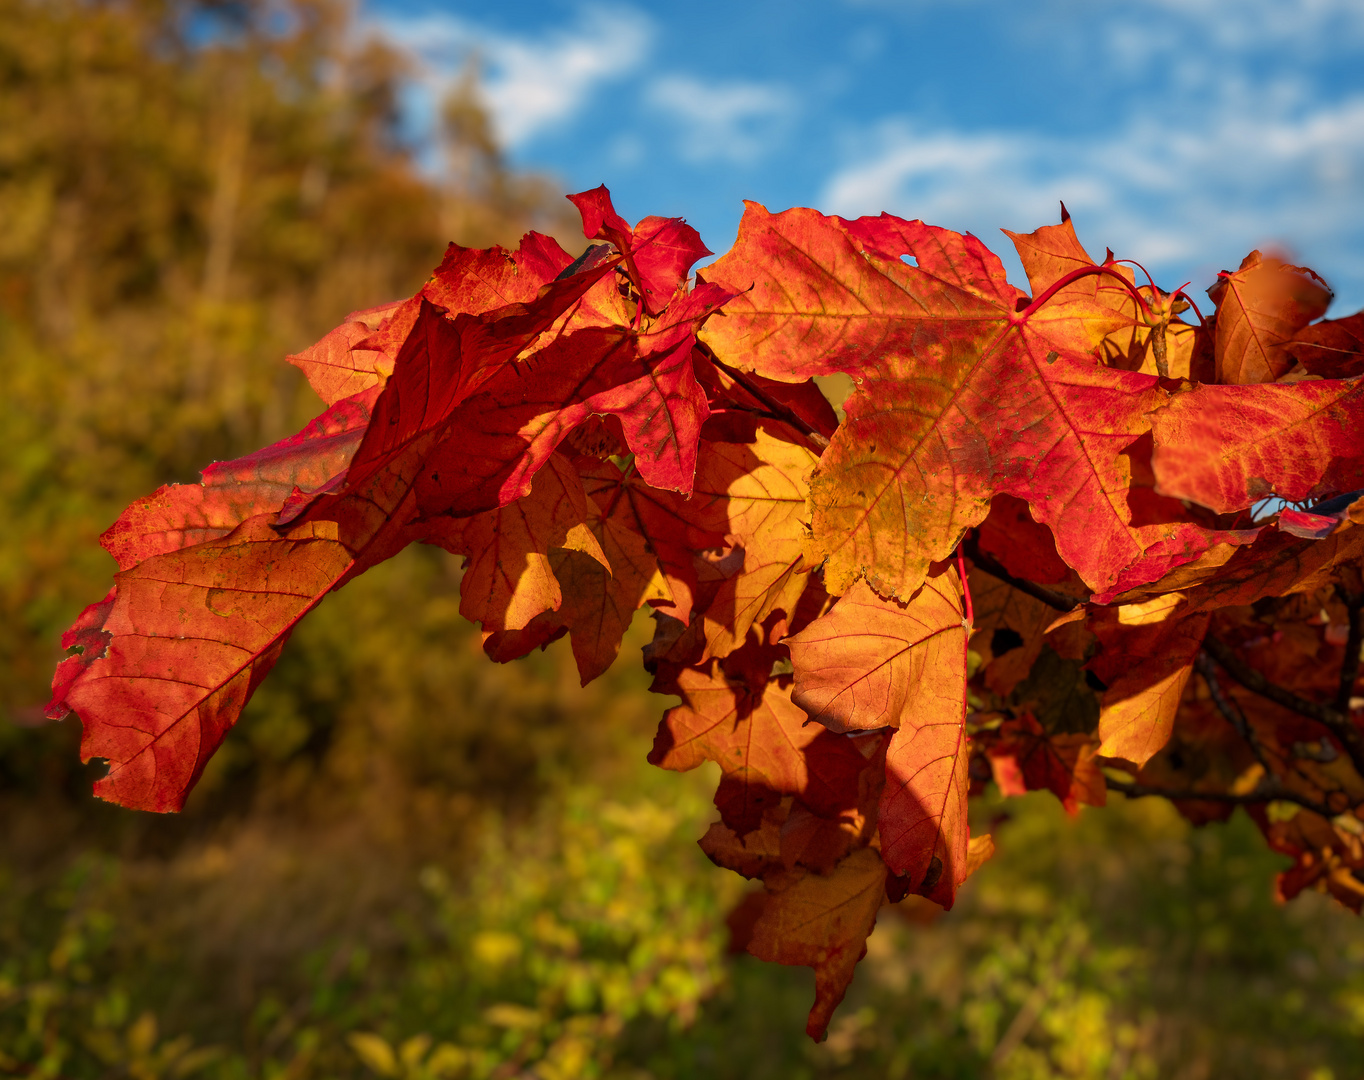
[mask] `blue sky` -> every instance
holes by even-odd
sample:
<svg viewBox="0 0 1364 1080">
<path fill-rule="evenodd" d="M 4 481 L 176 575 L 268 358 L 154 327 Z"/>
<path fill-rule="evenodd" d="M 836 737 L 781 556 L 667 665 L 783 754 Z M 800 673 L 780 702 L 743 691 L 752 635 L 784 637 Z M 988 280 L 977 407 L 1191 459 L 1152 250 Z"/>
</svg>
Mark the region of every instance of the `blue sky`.
<svg viewBox="0 0 1364 1080">
<path fill-rule="evenodd" d="M 1337 290 L 1332 317 L 1364 308 L 1364 0 L 1153 0 L 1121 5 L 1082 0 L 785 0 L 696 0 L 683 6 L 561 0 L 433 3 L 428 0 L 367 0 L 368 25 L 418 54 L 423 76 L 412 97 L 414 124 L 431 115 L 429 104 L 477 55 L 484 98 L 513 163 L 547 173 L 573 191 L 607 183 L 625 217 L 685 216 L 717 253 L 731 245 L 746 197 L 776 210 L 802 204 L 845 215 L 887 211 L 976 234 L 1005 258 L 1012 277 L 1023 283 L 1000 227 L 1023 231 L 1056 221 L 1064 199 L 1092 256 L 1107 248 L 1144 262 L 1166 289 L 1190 279 L 1200 291 L 1254 247 L 1278 247 L 1320 272 Z"/>
</svg>

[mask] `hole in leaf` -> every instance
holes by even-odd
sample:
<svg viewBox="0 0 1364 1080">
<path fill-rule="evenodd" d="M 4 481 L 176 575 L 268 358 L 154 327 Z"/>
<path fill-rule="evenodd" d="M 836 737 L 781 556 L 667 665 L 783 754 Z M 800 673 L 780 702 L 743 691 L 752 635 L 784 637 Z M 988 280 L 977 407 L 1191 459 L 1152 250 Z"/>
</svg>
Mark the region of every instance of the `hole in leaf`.
<svg viewBox="0 0 1364 1080">
<path fill-rule="evenodd" d="M 1288 505 L 1287 501 L 1277 496 L 1272 495 L 1258 501 L 1252 505 L 1251 510 L 1252 522 L 1259 523 L 1280 512 Z"/>
<path fill-rule="evenodd" d="M 912 267 L 918 268 L 917 258 L 909 254 L 905 254 L 900 257 L 902 262 Z"/>
<path fill-rule="evenodd" d="M 893 903 L 897 903 L 909 895 L 912 883 L 909 875 L 888 875 L 886 882 L 886 890 L 887 898 Z"/>
<path fill-rule="evenodd" d="M 1020 633 L 1008 627 L 1002 627 L 995 630 L 991 638 L 990 648 L 993 655 L 999 657 L 1011 651 L 1022 647 L 1024 640 Z"/>
</svg>

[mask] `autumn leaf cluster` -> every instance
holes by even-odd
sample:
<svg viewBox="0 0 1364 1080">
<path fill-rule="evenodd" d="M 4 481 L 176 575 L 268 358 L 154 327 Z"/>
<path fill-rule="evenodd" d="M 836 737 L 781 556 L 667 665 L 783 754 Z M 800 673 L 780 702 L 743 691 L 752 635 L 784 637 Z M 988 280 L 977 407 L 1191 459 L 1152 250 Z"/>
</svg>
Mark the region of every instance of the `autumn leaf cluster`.
<svg viewBox="0 0 1364 1080">
<path fill-rule="evenodd" d="M 1358 727 L 1364 548 L 1364 314 L 1321 322 L 1332 294 L 1313 272 L 1255 252 L 1212 286 L 1206 315 L 1182 289 L 1166 293 L 1130 264 L 1088 257 L 1068 221 L 1013 238 L 1033 293 L 1011 286 L 997 257 L 975 237 L 885 215 L 851 221 L 799 208 L 775 215 L 750 203 L 733 250 L 692 276 L 708 249 L 681 219 L 622 220 L 602 188 L 572 196 L 591 246 L 579 257 L 533 232 L 514 251 L 453 246 L 416 297 L 358 313 L 292 360 L 328 407 L 297 435 L 134 502 L 102 538 L 120 566 L 113 589 L 67 632 L 49 716 L 80 715 L 83 757 L 109 761 L 96 794 L 130 808 L 177 811 L 301 619 L 329 593 L 414 541 L 439 546 L 465 560 L 460 612 L 481 625 L 485 653 L 504 663 L 567 635 L 584 683 L 610 667 L 635 612 L 648 605 L 657 627 L 644 658 L 657 692 L 681 700 L 663 716 L 649 760 L 671 770 L 718 765 L 717 819 L 700 843 L 713 862 L 764 884 L 731 918 L 735 939 L 759 958 L 813 966 L 818 993 L 807 1030 L 822 1037 L 883 906 L 916 894 L 944 907 L 993 848 L 988 834 L 971 837 L 967 799 L 993 782 L 1005 794 L 1048 788 L 1071 810 L 1104 803 L 1108 791 L 1168 797 L 1196 822 L 1220 819 L 1244 804 L 1273 847 L 1295 859 L 1277 886 L 1285 896 L 1318 886 L 1358 910 L 1364 889 L 1364 736 Z M 854 388 L 837 413 L 814 380 L 847 374 Z"/>
</svg>

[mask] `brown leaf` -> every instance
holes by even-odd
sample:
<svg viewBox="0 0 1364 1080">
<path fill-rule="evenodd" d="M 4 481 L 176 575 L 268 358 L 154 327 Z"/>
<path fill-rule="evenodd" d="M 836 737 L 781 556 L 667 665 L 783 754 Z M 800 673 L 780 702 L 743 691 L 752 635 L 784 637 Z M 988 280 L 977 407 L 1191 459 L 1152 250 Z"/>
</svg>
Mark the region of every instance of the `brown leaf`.
<svg viewBox="0 0 1364 1080">
<path fill-rule="evenodd" d="M 1364 310 L 1342 319 L 1323 321 L 1300 330 L 1292 340 L 1283 344 L 1283 349 L 1299 361 L 1308 372 L 1329 379 L 1350 378 L 1364 373 Z"/>
<path fill-rule="evenodd" d="M 684 772 L 708 760 L 718 762 L 724 774 L 716 800 L 725 824 L 743 836 L 760 826 L 765 811 L 786 795 L 794 795 L 815 812 L 835 818 L 842 809 L 856 807 L 859 776 L 867 762 L 849 740 L 808 722 L 804 712 L 791 702 L 789 677 L 766 682 L 728 673 L 719 662 L 713 662 L 704 670 L 686 668 L 678 674 L 674 691 L 682 695 L 684 704 L 666 712 L 648 759 L 653 765 Z"/>
<path fill-rule="evenodd" d="M 1273 256 L 1265 257 L 1258 251 L 1251 251 L 1236 272 L 1223 272 L 1208 292 L 1217 306 L 1216 339 L 1216 378 L 1219 383 L 1247 384 L 1272 382 L 1290 369 L 1294 359 L 1284 346 L 1309 323 L 1323 315 L 1333 295 L 1319 277 L 1307 268 L 1290 265 Z"/>
<path fill-rule="evenodd" d="M 834 1011 L 843 999 L 885 896 L 886 868 L 875 850 L 864 848 L 854 852 L 827 876 L 808 873 L 770 895 L 752 930 L 747 950 L 761 960 L 814 967 L 816 978 L 816 999 L 807 1023 L 807 1033 L 818 1042 L 824 1038 Z"/>
</svg>

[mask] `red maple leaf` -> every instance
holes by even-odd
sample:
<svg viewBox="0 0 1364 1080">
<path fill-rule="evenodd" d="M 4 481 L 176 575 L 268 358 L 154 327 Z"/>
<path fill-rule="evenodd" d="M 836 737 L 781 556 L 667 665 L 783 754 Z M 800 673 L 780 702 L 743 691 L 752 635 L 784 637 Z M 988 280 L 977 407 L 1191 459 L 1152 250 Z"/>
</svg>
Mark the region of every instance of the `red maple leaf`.
<svg viewBox="0 0 1364 1080">
<path fill-rule="evenodd" d="M 803 209 L 772 215 L 750 203 L 735 248 L 707 271 L 707 278 L 745 291 L 705 328 L 703 339 L 726 362 L 775 378 L 794 379 L 844 370 L 858 385 L 846 404 L 847 418 L 825 452 L 811 486 L 813 551 L 825 560 L 826 580 L 839 593 L 863 575 L 884 595 L 909 596 L 922 581 L 931 562 L 949 557 L 967 528 L 982 521 L 995 494 L 1010 494 L 1029 503 L 1034 517 L 1052 529 L 1060 556 L 1095 590 L 1108 595 L 1156 578 L 1218 543 L 1246 543 L 1254 536 L 1207 528 L 1174 500 L 1146 499 L 1135 509 L 1127 499 L 1150 426 L 1146 414 L 1165 400 L 1157 378 L 1096 365 L 1088 312 L 1076 297 L 1052 315 L 1048 293 L 1032 301 L 1008 283 L 999 260 L 973 237 L 885 216 L 848 223 Z M 1113 311 L 1102 297 L 1090 299 L 1098 316 L 1109 320 Z"/>
</svg>

